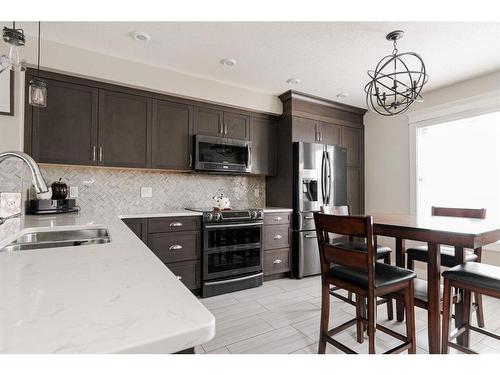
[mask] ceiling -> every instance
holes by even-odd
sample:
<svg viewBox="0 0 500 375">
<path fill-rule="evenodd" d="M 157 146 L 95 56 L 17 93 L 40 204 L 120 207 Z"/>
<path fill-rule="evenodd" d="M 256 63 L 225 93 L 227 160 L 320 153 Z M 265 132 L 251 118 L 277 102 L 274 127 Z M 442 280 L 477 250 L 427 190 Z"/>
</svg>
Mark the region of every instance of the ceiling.
<svg viewBox="0 0 500 375">
<path fill-rule="evenodd" d="M 430 79 L 423 92 L 500 69 L 500 23 L 420 22 L 180 22 L 43 22 L 42 27 L 42 37 L 49 40 L 177 71 L 271 94 L 280 94 L 290 88 L 353 105 L 365 107 L 363 88 L 368 79 L 367 70 L 373 69 L 380 59 L 392 51 L 392 43 L 385 40 L 386 33 L 396 29 L 405 30 L 405 36 L 399 43 L 399 51 L 413 51 L 419 53 L 425 62 Z M 130 32 L 136 30 L 144 31 L 151 35 L 150 42 L 138 42 L 130 37 Z M 234 58 L 238 64 L 230 69 L 219 63 L 222 58 Z M 36 24 L 23 24 L 27 34 L 35 35 Z M 302 82 L 292 86 L 286 83 L 287 78 L 298 77 Z M 346 98 L 337 100 L 336 95 L 344 92 L 350 95 Z"/>
</svg>

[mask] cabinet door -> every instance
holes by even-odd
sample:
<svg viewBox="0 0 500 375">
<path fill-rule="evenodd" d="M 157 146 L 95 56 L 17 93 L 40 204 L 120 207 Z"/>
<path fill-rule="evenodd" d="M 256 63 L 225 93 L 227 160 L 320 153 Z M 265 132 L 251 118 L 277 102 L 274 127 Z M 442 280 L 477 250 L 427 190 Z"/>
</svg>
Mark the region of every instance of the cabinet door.
<svg viewBox="0 0 500 375">
<path fill-rule="evenodd" d="M 266 175 L 276 175 L 277 153 L 277 123 L 268 119 L 254 118 L 252 116 L 250 123 L 250 139 L 252 143 L 252 173 Z"/>
<path fill-rule="evenodd" d="M 104 166 L 135 167 L 137 168 L 150 166 L 150 144 L 149 140 L 151 124 L 151 98 L 105 90 L 99 90 L 99 139 L 98 164 Z"/>
<path fill-rule="evenodd" d="M 347 148 L 347 165 L 356 167 L 360 166 L 362 142 L 361 135 L 361 130 L 359 129 L 347 127 L 344 126 L 342 129 L 342 146 Z"/>
<path fill-rule="evenodd" d="M 191 140 L 192 130 L 193 107 L 188 105 L 180 104 L 158 100 L 153 100 L 152 148 L 152 168 L 160 168 L 176 170 L 187 170 L 191 169 L 192 163 L 192 144 Z"/>
<path fill-rule="evenodd" d="M 148 239 L 147 237 L 148 233 L 147 229 L 148 219 L 144 219 L 132 218 L 130 219 L 123 219 L 123 222 L 128 226 L 130 230 L 146 244 L 148 243 Z"/>
<path fill-rule="evenodd" d="M 320 142 L 324 144 L 333 145 L 340 145 L 341 129 L 340 125 L 330 124 L 332 123 L 321 122 L 320 129 Z"/>
<path fill-rule="evenodd" d="M 360 182 L 360 168 L 347 167 L 347 196 L 348 204 L 351 210 L 351 214 L 362 214 L 361 209 L 361 198 L 360 193 L 361 195 Z"/>
<path fill-rule="evenodd" d="M 33 107 L 33 124 L 31 146 L 31 154 L 37 162 L 50 163 L 88 165 L 96 165 L 96 156 L 94 149 L 97 145 L 97 123 L 98 89 L 86 86 L 47 79 L 49 90 L 49 99 L 45 108 L 39 108 Z"/>
<path fill-rule="evenodd" d="M 223 135 L 223 111 L 208 108 L 198 107 L 194 107 L 194 133 L 199 134 L 215 136 L 219 136 Z"/>
<path fill-rule="evenodd" d="M 292 121 L 292 140 L 295 142 L 317 142 L 317 132 L 319 124 L 318 121 L 307 119 L 302 118 L 294 117 Z"/>
<path fill-rule="evenodd" d="M 229 138 L 243 139 L 248 140 L 249 138 L 249 124 L 250 120 L 249 116 L 234 113 L 224 112 L 223 124 L 224 126 L 224 135 Z"/>
</svg>

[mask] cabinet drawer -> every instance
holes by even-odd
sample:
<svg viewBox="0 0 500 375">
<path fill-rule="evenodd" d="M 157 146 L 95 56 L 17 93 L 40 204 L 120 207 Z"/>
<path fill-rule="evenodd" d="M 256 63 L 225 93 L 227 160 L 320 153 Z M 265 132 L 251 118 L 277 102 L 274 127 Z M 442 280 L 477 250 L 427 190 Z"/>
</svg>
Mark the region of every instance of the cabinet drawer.
<svg viewBox="0 0 500 375">
<path fill-rule="evenodd" d="M 290 252 L 288 248 L 286 249 L 280 249 L 268 251 L 264 253 L 264 275 L 270 275 L 278 273 L 287 272 L 290 270 L 289 260 Z"/>
<path fill-rule="evenodd" d="M 264 250 L 282 248 L 290 246 L 290 227 L 287 225 L 274 225 L 270 226 L 266 226 L 264 229 Z"/>
<path fill-rule="evenodd" d="M 198 232 L 183 232 L 179 233 L 162 233 L 150 234 L 148 237 L 148 246 L 161 261 L 165 263 L 175 262 L 198 259 L 200 246 L 199 236 Z"/>
<path fill-rule="evenodd" d="M 200 262 L 195 260 L 196 261 L 190 261 L 175 263 L 168 264 L 166 265 L 175 276 L 177 276 L 180 281 L 183 282 L 186 287 L 191 290 L 200 288 L 201 284 L 201 274 Z"/>
<path fill-rule="evenodd" d="M 200 230 L 200 217 L 165 217 L 163 218 L 153 218 L 149 219 L 148 224 L 148 233 L 171 232 L 187 231 Z"/>
<path fill-rule="evenodd" d="M 264 224 L 266 225 L 270 225 L 289 224 L 291 221 L 291 212 L 281 212 L 279 213 L 265 213 L 264 216 Z"/>
</svg>

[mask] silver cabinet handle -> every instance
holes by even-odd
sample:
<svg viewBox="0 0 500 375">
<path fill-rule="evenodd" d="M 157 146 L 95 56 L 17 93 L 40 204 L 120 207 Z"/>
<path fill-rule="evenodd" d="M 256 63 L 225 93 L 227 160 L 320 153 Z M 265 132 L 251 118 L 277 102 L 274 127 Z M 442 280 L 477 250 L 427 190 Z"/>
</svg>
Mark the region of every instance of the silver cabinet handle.
<svg viewBox="0 0 500 375">
<path fill-rule="evenodd" d="M 282 217 L 278 216 L 275 218 L 275 221 L 281 221 L 282 219 Z"/>
<path fill-rule="evenodd" d="M 92 154 L 92 161 L 96 161 L 96 147 L 94 144 Z"/>
<path fill-rule="evenodd" d="M 314 216 L 304 216 L 303 219 L 308 220 L 313 220 L 314 218 Z"/>
<path fill-rule="evenodd" d="M 183 248 L 183 246 L 178 244 L 176 244 L 171 246 L 170 245 L 169 250 L 179 250 Z"/>
<path fill-rule="evenodd" d="M 276 235 L 272 238 L 275 240 L 279 240 L 283 237 L 282 236 L 278 234 L 279 235 Z"/>
<path fill-rule="evenodd" d="M 317 238 L 316 235 L 309 235 L 305 234 L 304 237 L 305 238 Z"/>
<path fill-rule="evenodd" d="M 169 225 L 169 227 L 181 227 L 184 225 L 180 222 L 171 222 Z"/>
<path fill-rule="evenodd" d="M 273 264 L 278 264 L 282 263 L 282 260 L 281 259 L 277 259 L 273 261 Z"/>
<path fill-rule="evenodd" d="M 176 278 L 179 280 L 182 280 L 182 276 L 177 276 L 176 274 Z"/>
<path fill-rule="evenodd" d="M 101 145 L 99 148 L 99 161 L 102 162 L 103 160 L 103 149 Z"/>
<path fill-rule="evenodd" d="M 224 122 L 224 135 L 227 135 L 227 123 Z"/>
<path fill-rule="evenodd" d="M 189 167 L 192 167 L 192 154 L 190 154 L 189 157 Z"/>
</svg>

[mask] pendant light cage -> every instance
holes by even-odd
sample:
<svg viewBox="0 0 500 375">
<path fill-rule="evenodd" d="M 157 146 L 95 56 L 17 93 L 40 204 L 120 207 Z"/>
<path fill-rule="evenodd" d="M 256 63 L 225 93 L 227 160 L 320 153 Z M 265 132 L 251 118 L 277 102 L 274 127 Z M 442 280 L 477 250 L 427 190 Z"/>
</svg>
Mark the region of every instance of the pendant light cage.
<svg viewBox="0 0 500 375">
<path fill-rule="evenodd" d="M 17 27 L 14 21 L 11 28 L 5 27 L 3 28 L 2 33 L 3 41 L 9 45 L 9 51 L 8 55 L 4 55 L 0 56 L 0 73 L 7 69 L 14 71 L 24 71 L 26 68 L 23 61 L 22 62 L 20 58 L 19 49 L 25 45 L 25 39 L 24 30 Z"/>
<path fill-rule="evenodd" d="M 46 81 L 40 78 L 40 59 L 41 27 L 41 22 L 38 22 L 38 55 L 37 72 L 37 76 L 30 80 L 29 89 L 29 104 L 35 107 L 47 107 L 47 85 Z"/>
<path fill-rule="evenodd" d="M 390 32 L 385 39 L 393 41 L 394 47 L 392 54 L 386 56 L 380 60 L 375 69 L 367 72 L 371 80 L 365 85 L 366 101 L 369 110 L 384 116 L 392 116 L 404 114 L 414 102 L 422 102 L 423 98 L 420 94 L 424 85 L 427 83 L 428 79 L 424 62 L 418 54 L 413 52 L 398 53 L 397 42 L 404 34 L 401 30 Z"/>
</svg>

